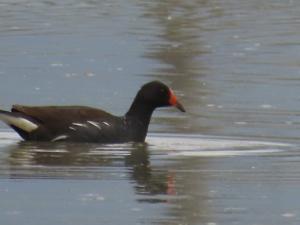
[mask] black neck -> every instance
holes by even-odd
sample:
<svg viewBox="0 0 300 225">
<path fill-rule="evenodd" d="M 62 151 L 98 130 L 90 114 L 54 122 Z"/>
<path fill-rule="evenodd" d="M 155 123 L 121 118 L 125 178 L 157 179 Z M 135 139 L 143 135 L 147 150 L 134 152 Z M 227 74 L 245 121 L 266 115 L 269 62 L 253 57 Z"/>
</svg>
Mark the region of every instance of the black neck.
<svg viewBox="0 0 300 225">
<path fill-rule="evenodd" d="M 152 114 L 155 108 L 155 107 L 138 100 L 139 99 L 135 99 L 130 108 L 126 114 L 125 117 L 129 120 L 132 127 L 137 133 L 134 132 L 134 136 L 136 136 L 137 141 L 144 141 L 145 138 L 147 133 Z"/>
</svg>

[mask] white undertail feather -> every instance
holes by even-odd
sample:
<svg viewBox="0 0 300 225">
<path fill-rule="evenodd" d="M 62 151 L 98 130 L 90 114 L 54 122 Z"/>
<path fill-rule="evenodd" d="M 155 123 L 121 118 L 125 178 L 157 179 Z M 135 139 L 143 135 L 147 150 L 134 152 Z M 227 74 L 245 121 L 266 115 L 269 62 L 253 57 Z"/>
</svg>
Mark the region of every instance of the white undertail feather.
<svg viewBox="0 0 300 225">
<path fill-rule="evenodd" d="M 1 120 L 9 125 L 12 125 L 18 128 L 27 132 L 31 132 L 38 128 L 38 125 L 32 122 L 31 121 L 24 118 L 12 116 L 5 114 L 0 114 L 0 120 Z"/>
</svg>

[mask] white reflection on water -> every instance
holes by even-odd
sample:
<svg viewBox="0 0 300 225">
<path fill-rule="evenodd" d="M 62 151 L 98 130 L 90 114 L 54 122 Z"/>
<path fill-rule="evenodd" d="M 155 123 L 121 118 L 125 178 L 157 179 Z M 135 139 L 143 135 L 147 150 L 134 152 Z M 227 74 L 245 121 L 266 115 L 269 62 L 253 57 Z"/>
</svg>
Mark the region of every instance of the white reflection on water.
<svg viewBox="0 0 300 225">
<path fill-rule="evenodd" d="M 153 150 L 159 149 L 161 151 L 169 151 L 168 155 L 175 156 L 214 157 L 232 156 L 247 155 L 255 155 L 268 154 L 280 152 L 293 148 L 292 144 L 273 142 L 258 141 L 252 140 L 241 140 L 228 137 L 215 137 L 196 135 L 177 135 L 150 136 L 147 140 L 151 146 Z"/>
<path fill-rule="evenodd" d="M 293 144 L 241 139 L 230 137 L 172 134 L 149 134 L 146 144 L 113 144 L 107 145 L 84 143 L 39 143 L 23 142 L 14 132 L 0 132 L 0 180 L 1 184 L 0 191 L 1 201 L 0 206 L 5 210 L 4 218 L 9 221 L 12 214 L 18 214 L 20 221 L 24 219 L 27 208 L 37 210 L 42 197 L 45 215 L 51 221 L 60 213 L 64 218 L 69 216 L 64 212 L 67 207 L 70 211 L 73 218 L 89 217 L 82 212 L 82 207 L 88 207 L 93 216 L 93 224 L 97 224 L 103 220 L 116 221 L 115 215 L 109 210 L 122 211 L 120 217 L 125 221 L 135 220 L 137 211 L 143 222 L 163 220 L 167 222 L 179 221 L 183 225 L 185 218 L 197 219 L 198 224 L 210 224 L 210 222 L 201 223 L 201 221 L 219 221 L 234 220 L 242 221 L 247 220 L 252 221 L 257 211 L 263 211 L 267 207 L 278 214 L 271 214 L 272 218 L 298 218 L 292 213 L 298 210 L 298 202 L 294 197 L 298 192 L 298 188 L 290 189 L 299 185 L 299 156 L 298 151 L 291 151 L 298 147 Z M 280 197 L 282 188 L 288 192 L 284 191 L 289 207 L 279 204 L 273 205 L 282 201 Z M 19 201 L 18 208 L 4 202 Z M 34 220 L 43 221 L 42 217 L 33 217 L 30 221 Z M 265 217 L 258 217 L 255 221 L 263 221 Z M 52 211 L 53 207 L 59 211 Z M 120 224 L 118 220 L 115 224 Z"/>
<path fill-rule="evenodd" d="M 149 150 L 154 152 L 154 154 L 158 152 L 163 152 L 169 156 L 183 156 L 206 157 L 219 157 L 228 156 L 251 155 L 256 155 L 276 153 L 286 151 L 296 147 L 296 146 L 292 144 L 275 142 L 235 139 L 231 137 L 217 137 L 198 135 L 174 134 L 149 134 L 146 141 L 149 146 Z M 81 154 L 94 156 L 109 155 L 126 156 L 130 154 L 128 151 L 133 149 L 133 147 L 125 143 L 126 144 L 110 144 L 95 146 L 88 151 Z M 21 141 L 17 134 L 10 132 L 0 132 L 0 147 L 4 147 Z M 69 149 L 57 148 L 57 145 L 53 145 L 51 149 L 51 142 L 46 149 L 37 147 L 33 145 L 34 152 L 47 153 L 65 153 L 71 150 Z"/>
</svg>

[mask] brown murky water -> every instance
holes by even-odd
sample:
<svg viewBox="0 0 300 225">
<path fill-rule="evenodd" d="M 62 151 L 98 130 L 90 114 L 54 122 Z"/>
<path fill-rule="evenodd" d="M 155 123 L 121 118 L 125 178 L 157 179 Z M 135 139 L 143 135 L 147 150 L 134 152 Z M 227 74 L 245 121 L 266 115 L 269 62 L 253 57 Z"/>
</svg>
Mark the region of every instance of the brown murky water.
<svg viewBox="0 0 300 225">
<path fill-rule="evenodd" d="M 15 0 L 0 2 L 0 108 L 8 109 L 12 103 L 27 104 L 78 104 L 96 106 L 120 115 L 126 111 L 140 85 L 155 78 L 169 84 L 181 99 L 188 112 L 183 114 L 173 109 L 162 109 L 155 112 L 146 144 L 101 145 L 79 144 L 24 143 L 1 123 L 0 144 L 0 210 L 1 224 L 182 224 L 227 225 L 238 224 L 300 224 L 299 189 L 300 182 L 299 125 L 300 106 L 299 101 L 300 68 L 298 60 L 300 43 L 299 16 L 300 2 L 271 0 L 255 1 L 220 0 L 164 1 L 80 1 L 74 0 L 54 1 Z"/>
</svg>

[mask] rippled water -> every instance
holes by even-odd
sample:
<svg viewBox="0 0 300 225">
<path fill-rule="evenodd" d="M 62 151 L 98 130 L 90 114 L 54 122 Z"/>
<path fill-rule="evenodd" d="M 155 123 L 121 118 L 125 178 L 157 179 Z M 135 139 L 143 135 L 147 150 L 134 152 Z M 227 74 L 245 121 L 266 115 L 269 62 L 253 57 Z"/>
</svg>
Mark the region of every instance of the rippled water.
<svg viewBox="0 0 300 225">
<path fill-rule="evenodd" d="M 101 223 L 112 224 L 221 224 L 262 224 L 272 222 L 272 224 L 297 224 L 299 220 L 299 206 L 298 201 L 300 170 L 298 146 L 285 143 L 267 142 L 203 136 L 154 134 L 150 134 L 146 144 L 116 144 L 112 145 L 60 143 L 56 144 L 50 143 L 19 142 L 19 138 L 12 133 L 1 132 L 0 174 L 1 218 L 7 224 L 37 224 L 40 220 L 45 224 L 61 223 L 68 224 L 97 224 Z"/>
<path fill-rule="evenodd" d="M 172 87 L 181 100 L 188 112 L 183 114 L 173 109 L 162 109 L 155 112 L 146 144 L 124 144 L 120 145 L 24 143 L 4 125 L 0 123 L 0 211 L 1 223 L 8 224 L 198 224 L 210 225 L 227 224 L 299 224 L 300 220 L 298 197 L 300 180 L 299 127 L 300 104 L 299 27 L 300 1 L 257 0 L 245 1 L 230 0 L 154 1 L 119 1 L 66 0 L 60 1 L 13 0 L 0 2 L 0 109 L 9 109 L 11 104 L 79 104 L 99 107 L 119 115 L 126 112 L 138 88 L 145 82 L 158 78 Z"/>
</svg>

